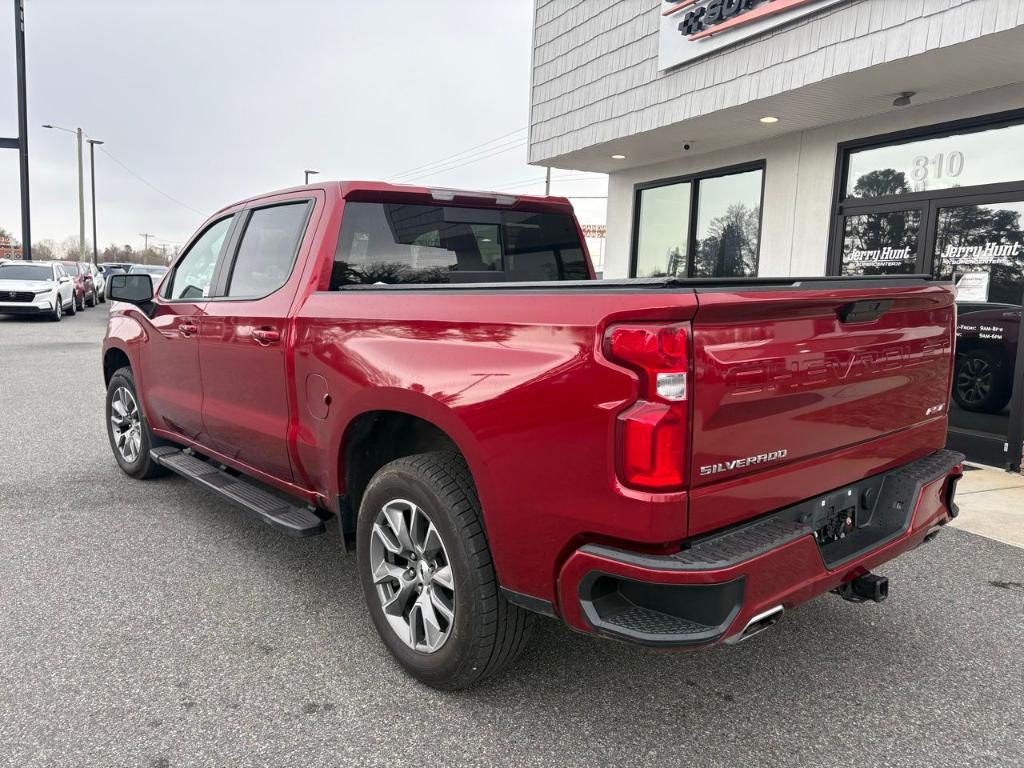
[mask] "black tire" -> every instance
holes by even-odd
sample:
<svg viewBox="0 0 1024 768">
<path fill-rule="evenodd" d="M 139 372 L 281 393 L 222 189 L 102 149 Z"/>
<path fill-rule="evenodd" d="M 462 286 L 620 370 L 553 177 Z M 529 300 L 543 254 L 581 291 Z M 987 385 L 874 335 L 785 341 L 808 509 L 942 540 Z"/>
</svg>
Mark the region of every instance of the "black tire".
<svg viewBox="0 0 1024 768">
<path fill-rule="evenodd" d="M 1011 378 L 1003 355 L 993 349 L 976 349 L 957 355 L 952 392 L 953 399 L 959 407 L 967 411 L 987 413 L 999 413 L 1007 406 L 1012 393 Z"/>
<path fill-rule="evenodd" d="M 500 592 L 482 523 L 480 505 L 471 475 L 463 458 L 455 452 L 432 452 L 401 458 L 386 465 L 373 476 L 363 496 L 357 522 L 357 552 L 359 573 L 370 615 L 384 644 L 408 673 L 425 684 L 441 690 L 458 690 L 495 674 L 511 663 L 525 647 L 533 623 L 534 615 L 508 602 Z M 454 577 L 454 616 L 446 642 L 432 653 L 418 651 L 403 642 L 386 619 L 370 568 L 370 542 L 375 519 L 383 506 L 396 499 L 405 499 L 421 507 L 440 534 Z"/>
<path fill-rule="evenodd" d="M 62 320 L 63 314 L 62 298 L 58 292 L 56 295 L 56 299 L 54 303 L 54 307 L 49 316 L 49 319 L 54 322 L 59 322 Z"/>
<path fill-rule="evenodd" d="M 106 301 L 105 288 L 104 291 L 100 292 L 99 295 L 99 302 L 102 303 L 106 303 Z"/>
<path fill-rule="evenodd" d="M 97 306 L 98 302 L 98 297 L 94 288 L 90 295 L 86 300 L 89 307 L 93 307 Z"/>
<path fill-rule="evenodd" d="M 77 311 L 84 311 L 86 307 L 86 300 L 84 292 L 83 293 L 80 300 L 77 304 Z"/>
<path fill-rule="evenodd" d="M 115 442 L 114 427 L 111 419 L 113 398 L 120 388 L 126 388 L 131 394 L 136 404 L 140 403 L 131 368 L 126 366 L 117 370 L 110 379 L 105 400 L 105 415 L 109 442 L 116 461 L 124 473 L 136 479 L 149 479 L 166 474 L 167 470 L 155 462 L 150 455 L 150 448 L 165 444 L 152 435 L 148 422 L 140 405 L 138 406 L 140 421 L 140 445 L 137 458 L 133 461 L 126 460 L 119 450 Z"/>
<path fill-rule="evenodd" d="M 76 316 L 78 309 L 77 298 L 74 292 L 72 294 L 70 305 L 67 311 L 67 315 L 70 317 Z"/>
</svg>

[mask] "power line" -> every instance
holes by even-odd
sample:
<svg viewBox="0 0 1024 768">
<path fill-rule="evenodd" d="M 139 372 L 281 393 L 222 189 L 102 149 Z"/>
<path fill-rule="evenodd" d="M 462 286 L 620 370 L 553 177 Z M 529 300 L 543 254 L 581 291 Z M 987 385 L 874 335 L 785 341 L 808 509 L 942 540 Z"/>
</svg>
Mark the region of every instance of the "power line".
<svg viewBox="0 0 1024 768">
<path fill-rule="evenodd" d="M 392 175 L 392 178 L 401 178 L 419 172 L 425 168 L 444 163 L 490 145 L 518 134 L 526 129 L 526 125 L 516 130 L 464 150 L 428 163 L 420 165 L 403 172 Z"/>
<path fill-rule="evenodd" d="M 193 212 L 201 216 L 207 215 L 192 207 L 164 191 L 134 171 L 125 164 L 104 147 L 100 145 L 100 151 L 104 153 L 131 175 L 152 189 L 168 199 L 184 208 Z"/>
<path fill-rule="evenodd" d="M 415 180 L 425 178 L 467 166 L 498 155 L 526 146 L 526 139 L 516 140 L 507 144 L 500 144 L 476 156 L 468 156 L 455 163 L 449 163 L 433 168 L 427 169 L 407 177 L 405 181 L 397 180 L 397 183 L 406 183 L 410 180 Z"/>
</svg>

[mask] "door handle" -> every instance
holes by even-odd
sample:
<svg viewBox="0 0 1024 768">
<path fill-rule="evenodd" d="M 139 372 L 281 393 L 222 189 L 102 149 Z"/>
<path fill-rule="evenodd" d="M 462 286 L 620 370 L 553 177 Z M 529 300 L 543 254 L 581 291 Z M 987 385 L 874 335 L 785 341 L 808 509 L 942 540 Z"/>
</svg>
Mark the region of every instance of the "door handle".
<svg viewBox="0 0 1024 768">
<path fill-rule="evenodd" d="M 261 345 L 266 346 L 279 342 L 281 337 L 279 331 L 269 328 L 260 328 L 252 331 L 253 338 Z"/>
<path fill-rule="evenodd" d="M 179 334 L 184 337 L 190 337 L 198 332 L 198 325 L 191 323 L 181 323 L 178 327 Z"/>
</svg>

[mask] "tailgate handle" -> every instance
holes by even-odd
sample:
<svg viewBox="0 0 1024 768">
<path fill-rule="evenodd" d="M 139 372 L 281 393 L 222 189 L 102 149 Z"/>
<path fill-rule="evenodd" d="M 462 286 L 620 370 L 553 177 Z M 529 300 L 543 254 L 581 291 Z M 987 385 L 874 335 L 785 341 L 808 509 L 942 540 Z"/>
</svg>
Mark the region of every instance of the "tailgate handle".
<svg viewBox="0 0 1024 768">
<path fill-rule="evenodd" d="M 884 314 L 892 305 L 892 300 L 860 300 L 842 306 L 836 311 L 841 323 L 861 323 L 875 321 Z"/>
</svg>

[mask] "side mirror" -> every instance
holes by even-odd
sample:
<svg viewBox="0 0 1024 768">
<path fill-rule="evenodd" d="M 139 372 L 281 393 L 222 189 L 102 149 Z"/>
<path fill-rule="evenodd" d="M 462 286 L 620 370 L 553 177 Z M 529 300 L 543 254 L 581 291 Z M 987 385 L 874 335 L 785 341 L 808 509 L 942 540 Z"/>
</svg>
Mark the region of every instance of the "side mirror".
<svg viewBox="0 0 1024 768">
<path fill-rule="evenodd" d="M 154 289 L 151 275 L 144 273 L 112 275 L 107 289 L 108 297 L 113 301 L 120 301 L 142 306 L 149 305 L 153 301 Z"/>
</svg>

